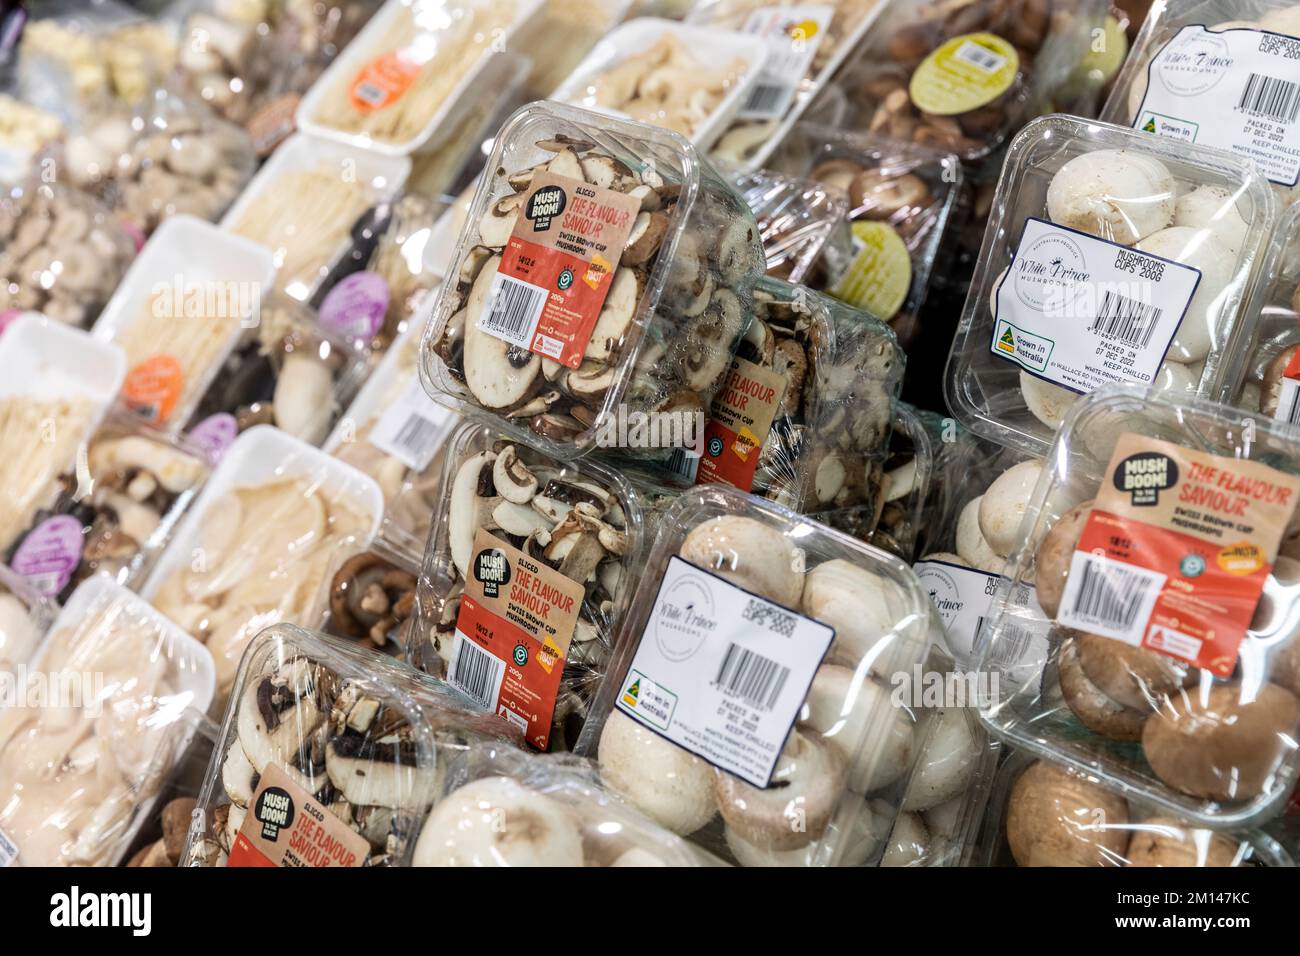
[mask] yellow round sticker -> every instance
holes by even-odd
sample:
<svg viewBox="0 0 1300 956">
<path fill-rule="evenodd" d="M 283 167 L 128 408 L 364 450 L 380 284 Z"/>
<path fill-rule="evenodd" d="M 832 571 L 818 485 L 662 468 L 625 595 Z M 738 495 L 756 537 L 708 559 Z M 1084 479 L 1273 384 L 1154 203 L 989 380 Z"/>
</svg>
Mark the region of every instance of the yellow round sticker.
<svg viewBox="0 0 1300 956">
<path fill-rule="evenodd" d="M 903 240 L 889 224 L 878 222 L 860 221 L 852 224 L 852 234 L 859 251 L 831 291 L 832 295 L 885 321 L 892 319 L 902 306 L 910 289 L 912 274 L 910 254 Z"/>
<path fill-rule="evenodd" d="M 935 115 L 955 115 L 975 110 L 995 100 L 1010 88 L 1019 70 L 1018 54 L 1012 45 L 1002 38 L 990 33 L 974 33 L 953 38 L 931 53 L 913 73 L 909 88 L 909 94 L 914 105 L 923 112 Z"/>
</svg>

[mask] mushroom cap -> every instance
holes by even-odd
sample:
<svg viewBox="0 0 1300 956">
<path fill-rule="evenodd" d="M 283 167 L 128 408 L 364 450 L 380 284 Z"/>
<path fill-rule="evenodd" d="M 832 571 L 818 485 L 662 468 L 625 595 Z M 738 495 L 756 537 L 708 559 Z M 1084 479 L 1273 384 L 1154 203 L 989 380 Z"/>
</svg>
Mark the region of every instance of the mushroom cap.
<svg viewBox="0 0 1300 956">
<path fill-rule="evenodd" d="M 1127 865 L 1133 867 L 1234 867 L 1240 865 L 1247 846 L 1244 842 L 1207 829 L 1194 829 L 1173 818 L 1156 816 L 1132 825 L 1133 832 L 1128 844 Z"/>
<path fill-rule="evenodd" d="M 1175 361 L 1166 361 L 1160 366 L 1152 383 L 1152 387 L 1167 391 L 1178 392 L 1189 392 L 1194 391 L 1199 381 L 1203 366 L 1196 366 L 1196 370 L 1191 366 Z"/>
<path fill-rule="evenodd" d="M 786 607 L 796 607 L 803 588 L 802 555 L 782 532 L 756 519 L 733 515 L 724 515 L 707 521 L 693 529 L 682 542 L 678 553 L 683 559 L 713 572 L 729 581 Z"/>
<path fill-rule="evenodd" d="M 860 801 L 860 806 L 852 821 L 847 824 L 844 842 L 837 865 L 843 867 L 863 866 L 868 864 L 879 848 L 884 835 L 883 830 L 886 820 L 874 812 L 866 801 Z M 791 850 L 760 849 L 747 841 L 730 827 L 724 827 L 724 838 L 731 853 L 743 867 L 804 867 L 814 865 L 816 847 L 811 844 Z"/>
<path fill-rule="evenodd" d="M 1081 397 L 1071 390 L 1047 381 L 1022 370 L 1019 375 L 1019 384 L 1026 406 L 1032 415 L 1050 428 L 1055 429 L 1061 425 L 1072 406 Z"/>
<path fill-rule="evenodd" d="M 1079 663 L 1088 680 L 1101 692 L 1124 707 L 1148 712 L 1160 707 L 1162 699 L 1185 685 L 1190 676 L 1188 666 L 1183 662 L 1163 654 L 1099 635 L 1080 633 L 1075 641 Z"/>
<path fill-rule="evenodd" d="M 1247 234 L 1248 228 L 1230 191 L 1222 186 L 1205 184 L 1179 197 L 1176 202 L 1173 225 L 1177 227 L 1203 228 L 1211 230 L 1217 238 L 1235 254 L 1241 250 Z"/>
<path fill-rule="evenodd" d="M 845 762 L 838 750 L 818 736 L 796 728 L 790 735 L 774 769 L 769 787 L 760 789 L 733 775 L 720 770 L 713 771 L 716 803 L 726 824 L 743 840 L 761 850 L 793 850 L 818 840 L 825 830 L 845 786 Z"/>
<path fill-rule="evenodd" d="M 829 657 L 855 668 L 874 652 L 871 671 L 880 674 L 888 673 L 888 647 L 880 647 L 882 639 L 891 632 L 905 613 L 902 599 L 892 582 L 845 559 L 832 559 L 821 564 L 805 575 L 800 605 L 806 614 L 836 630 Z"/>
<path fill-rule="evenodd" d="M 974 777 L 982 751 L 982 741 L 975 731 L 970 713 L 964 709 L 952 707 L 930 713 L 922 738 L 919 757 L 901 805 L 905 811 L 925 811 L 944 803 L 965 791 Z"/>
<path fill-rule="evenodd" d="M 584 863 L 582 840 L 576 820 L 564 805 L 507 777 L 487 777 L 464 785 L 438 803 L 425 821 L 415 848 L 412 864 L 416 866 L 516 866 L 581 867 Z"/>
<path fill-rule="evenodd" d="M 816 673 L 799 719 L 805 729 L 816 732 L 836 749 L 845 760 L 852 761 L 849 786 L 855 793 L 870 793 L 898 780 L 911 764 L 915 743 L 913 721 L 906 709 L 894 706 L 889 691 L 870 677 L 858 679 L 856 670 L 832 664 L 823 664 Z M 868 740 L 879 733 L 884 740 L 875 745 Z"/>
<path fill-rule="evenodd" d="M 1043 761 L 1037 761 L 1023 771 L 1014 783 L 1008 799 L 1005 836 L 1018 866 L 1120 866 L 1128 841 L 1128 806 L 1123 798 L 1089 782 L 1069 769 Z"/>
<path fill-rule="evenodd" d="M 1073 554 L 1094 502 L 1089 500 L 1076 505 L 1060 516 L 1045 535 L 1036 552 L 1034 577 L 1037 600 L 1049 618 L 1055 618 L 1058 612 Z"/>
<path fill-rule="evenodd" d="M 1183 689 L 1167 698 L 1145 725 L 1142 740 L 1144 755 L 1158 778 L 1171 788 L 1191 796 L 1218 801 L 1251 800 L 1273 783 L 1275 775 L 1295 750 L 1295 730 L 1300 717 L 1300 703 L 1292 693 L 1274 684 L 1265 684 L 1252 695 L 1238 682 Z"/>
<path fill-rule="evenodd" d="M 1284 8 L 1274 9 L 1262 15 L 1257 23 L 1257 29 L 1281 33 L 1292 36 L 1300 36 L 1300 7 L 1293 5 Z"/>
<path fill-rule="evenodd" d="M 1149 236 L 1137 244 L 1136 248 L 1198 269 L 1201 273 L 1200 281 L 1168 352 L 1168 358 L 1185 363 L 1194 363 L 1204 359 L 1215 345 L 1215 336 L 1221 322 L 1225 292 L 1233 280 L 1238 257 L 1213 231 L 1183 227 L 1169 227 Z"/>
<path fill-rule="evenodd" d="M 717 811 L 713 790 L 713 770 L 707 763 L 649 730 L 616 709 L 611 712 L 601 734 L 598 747 L 598 760 L 602 778 L 606 784 L 659 824 L 680 835 L 693 833 L 712 820 Z"/>
<path fill-rule="evenodd" d="M 1106 695 L 1091 682 L 1080 665 L 1076 639 L 1070 639 L 1063 643 L 1057 657 L 1057 672 L 1062 695 L 1067 705 L 1084 726 L 1095 733 L 1114 740 L 1132 742 L 1141 740 L 1142 726 L 1151 711 L 1128 708 Z"/>
<path fill-rule="evenodd" d="M 970 500 L 959 513 L 956 532 L 955 548 L 963 563 L 991 574 L 1002 574 L 1005 568 L 1005 559 L 997 554 L 983 537 L 979 525 L 979 514 L 982 496 Z"/>
<path fill-rule="evenodd" d="M 924 861 L 930 847 L 930 835 L 919 813 L 905 812 L 900 812 L 888 839 L 888 843 L 880 863 L 881 867 L 902 867 L 920 864 Z"/>
<path fill-rule="evenodd" d="M 1259 640 L 1267 649 L 1267 673 L 1270 681 L 1300 695 L 1300 630 L 1294 623 L 1297 600 L 1300 596 L 1300 561 L 1288 556 L 1278 555 L 1253 616 L 1248 640 L 1251 644 Z"/>
<path fill-rule="evenodd" d="M 993 551 L 1005 559 L 1014 549 L 1017 532 L 1031 496 L 1043 469 L 1042 463 L 1033 459 L 1013 465 L 991 483 L 980 499 L 978 518 L 980 532 Z"/>
<path fill-rule="evenodd" d="M 1053 177 L 1047 190 L 1047 211 L 1051 221 L 1124 245 L 1132 245 L 1140 239 L 1168 226 L 1173 221 L 1176 189 L 1172 174 L 1158 159 L 1138 151 L 1121 150 L 1094 150 L 1071 159 Z"/>
</svg>

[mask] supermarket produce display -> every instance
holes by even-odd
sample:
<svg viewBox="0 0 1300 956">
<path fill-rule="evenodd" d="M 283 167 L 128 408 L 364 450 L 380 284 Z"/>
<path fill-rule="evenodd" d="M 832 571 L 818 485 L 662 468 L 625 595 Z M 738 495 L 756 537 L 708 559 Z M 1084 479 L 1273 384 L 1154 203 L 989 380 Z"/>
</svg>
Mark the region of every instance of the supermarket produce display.
<svg viewBox="0 0 1300 956">
<path fill-rule="evenodd" d="M 885 868 L 1293 868 L 1300 859 L 1300 83 L 1300 4 L 1282 0 L 680 0 L 31 0 L 3 5 L 0 55 L 0 868 L 480 867 Z"/>
</svg>

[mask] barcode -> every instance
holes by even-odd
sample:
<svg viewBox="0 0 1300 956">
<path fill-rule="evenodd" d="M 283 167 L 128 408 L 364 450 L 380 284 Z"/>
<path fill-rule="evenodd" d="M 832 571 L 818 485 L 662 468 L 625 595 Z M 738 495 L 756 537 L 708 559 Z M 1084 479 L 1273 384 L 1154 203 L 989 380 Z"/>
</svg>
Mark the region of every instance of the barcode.
<svg viewBox="0 0 1300 956">
<path fill-rule="evenodd" d="M 990 649 L 989 663 L 998 667 L 1010 667 L 1020 663 L 1028 650 L 1032 635 L 1028 630 L 1012 623 L 1006 623 L 999 631 Z M 976 627 L 976 634 L 978 635 L 983 631 L 988 617 L 981 616 Z M 976 645 L 980 642 L 977 636 Z"/>
<path fill-rule="evenodd" d="M 1300 423 L 1300 381 L 1290 378 L 1283 378 L 1282 383 L 1282 391 L 1274 419 L 1285 421 L 1292 424 Z"/>
<path fill-rule="evenodd" d="M 1123 631 L 1130 630 L 1152 587 L 1160 583 L 1161 577 L 1138 569 L 1126 568 L 1112 562 L 1103 563 L 1085 558 L 1082 562 L 1082 575 L 1070 609 L 1073 618 Z"/>
<path fill-rule="evenodd" d="M 769 711 L 775 708 L 791 670 L 778 662 L 732 643 L 728 646 L 715 681 L 718 687 L 727 693 L 740 697 L 746 704 Z"/>
<path fill-rule="evenodd" d="M 688 449 L 679 447 L 674 449 L 667 463 L 667 467 L 670 473 L 680 477 L 686 481 L 691 482 L 696 480 L 701 456 L 692 452 Z"/>
<path fill-rule="evenodd" d="M 497 275 L 497 288 L 487 315 L 479 322 L 479 328 L 488 333 L 525 348 L 530 346 L 532 335 L 545 304 L 548 294 L 546 290 L 504 275 Z"/>
<path fill-rule="evenodd" d="M 413 458 L 422 460 L 433 448 L 441 434 L 440 425 L 417 414 L 411 414 L 397 431 L 394 437 L 395 443 L 410 453 Z"/>
<path fill-rule="evenodd" d="M 955 57 L 988 72 L 993 72 L 1001 68 L 1005 62 L 1004 58 L 989 51 L 976 43 L 966 41 L 956 50 Z"/>
<path fill-rule="evenodd" d="M 742 614 L 742 620 L 761 626 L 765 626 L 773 632 L 785 637 L 789 637 L 793 635 L 797 620 L 795 616 L 771 604 L 753 599 L 750 599 Z"/>
<path fill-rule="evenodd" d="M 505 669 L 505 662 L 485 651 L 469 640 L 458 636 L 455 645 L 455 658 L 451 665 L 450 682 L 487 709 L 493 708 Z"/>
<path fill-rule="evenodd" d="M 785 108 L 785 101 L 792 88 L 786 84 L 760 84 L 754 88 L 743 109 L 744 113 L 778 114 L 783 113 Z"/>
<path fill-rule="evenodd" d="M 1267 117 L 1276 121 L 1289 124 L 1295 121 L 1300 110 L 1300 84 L 1289 81 L 1257 74 L 1250 74 L 1238 104 L 1238 109 Z"/>
<path fill-rule="evenodd" d="M 363 82 L 354 88 L 353 93 L 355 97 L 368 105 L 374 107 L 382 105 L 386 97 L 385 91 L 370 83 Z"/>
<path fill-rule="evenodd" d="M 1098 313 L 1089 330 L 1110 339 L 1118 339 L 1129 345 L 1144 348 L 1148 345 L 1163 313 L 1162 308 L 1107 290 L 1104 295 Z"/>
</svg>

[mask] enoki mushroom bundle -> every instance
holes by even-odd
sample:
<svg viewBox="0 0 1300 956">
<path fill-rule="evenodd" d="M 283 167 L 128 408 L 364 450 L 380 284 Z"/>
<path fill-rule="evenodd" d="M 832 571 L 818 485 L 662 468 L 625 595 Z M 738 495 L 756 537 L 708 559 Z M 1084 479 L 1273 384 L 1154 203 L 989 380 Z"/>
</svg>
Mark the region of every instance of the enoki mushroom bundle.
<svg viewBox="0 0 1300 956">
<path fill-rule="evenodd" d="M 499 0 L 457 5 L 453 11 L 447 3 L 419 0 L 395 18 L 374 48 L 374 56 L 358 73 L 345 75 L 336 82 L 313 118 L 321 126 L 366 136 L 384 143 L 402 143 L 418 136 L 458 85 L 516 18 L 516 0 Z"/>
<path fill-rule="evenodd" d="M 58 476 L 74 464 L 77 448 L 89 424 L 92 404 L 84 398 L 44 400 L 25 395 L 0 398 L 0 547 L 7 548 L 28 525 L 39 509 L 50 505 L 57 494 Z"/>
</svg>

